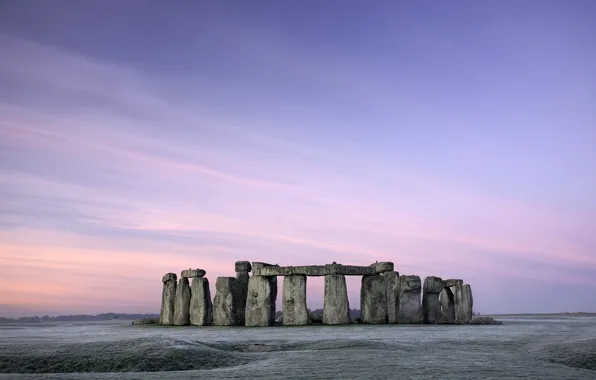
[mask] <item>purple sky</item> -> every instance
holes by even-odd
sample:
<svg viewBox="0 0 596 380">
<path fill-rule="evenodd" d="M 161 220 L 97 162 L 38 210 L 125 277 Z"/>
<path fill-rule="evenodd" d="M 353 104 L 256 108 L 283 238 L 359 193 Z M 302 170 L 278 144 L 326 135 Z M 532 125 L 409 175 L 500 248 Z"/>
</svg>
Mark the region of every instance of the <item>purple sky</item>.
<svg viewBox="0 0 596 380">
<path fill-rule="evenodd" d="M 476 310 L 482 313 L 596 311 L 596 1 L 432 1 L 424 3 L 331 1 L 52 1 L 0 1 L 0 316 L 108 312 L 158 312 L 163 274 L 193 267 L 205 268 L 213 288 L 217 276 L 233 276 L 235 260 L 262 261 L 290 265 L 340 263 L 366 266 L 375 261 L 393 261 L 400 273 L 463 279 L 472 285 Z M 323 278 L 311 278 L 308 287 L 309 307 L 322 307 Z M 359 278 L 348 279 L 351 306 L 359 307 Z"/>
</svg>

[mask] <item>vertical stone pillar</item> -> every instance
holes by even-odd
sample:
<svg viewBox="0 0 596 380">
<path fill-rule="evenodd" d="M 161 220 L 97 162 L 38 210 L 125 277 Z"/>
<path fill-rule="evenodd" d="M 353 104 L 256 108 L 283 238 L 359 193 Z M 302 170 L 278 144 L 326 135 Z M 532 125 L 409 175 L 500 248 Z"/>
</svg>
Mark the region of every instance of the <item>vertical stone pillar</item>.
<svg viewBox="0 0 596 380">
<path fill-rule="evenodd" d="M 245 326 L 272 326 L 275 321 L 275 306 L 277 291 L 277 277 L 253 276 L 249 278 L 245 317 Z"/>
<path fill-rule="evenodd" d="M 362 277 L 361 286 L 361 300 L 360 304 L 361 308 L 361 318 L 363 323 L 374 324 L 383 324 L 387 322 L 387 294 L 384 277 L 379 274 L 375 275 Z"/>
<path fill-rule="evenodd" d="M 473 300 L 472 293 L 470 285 L 467 284 L 462 286 L 454 286 L 455 312 L 455 318 L 456 322 L 460 323 L 465 324 L 469 323 L 472 319 L 473 305 Z"/>
<path fill-rule="evenodd" d="M 190 324 L 198 326 L 207 326 L 212 325 L 213 321 L 213 304 L 212 304 L 208 279 L 203 277 L 197 277 L 192 279 L 191 290 L 190 313 Z"/>
<path fill-rule="evenodd" d="M 395 271 L 391 271 L 389 272 L 385 272 L 381 274 L 384 277 L 386 290 L 387 312 L 387 323 L 393 324 L 398 323 L 399 303 L 399 292 L 400 286 L 399 273 Z"/>
<path fill-rule="evenodd" d="M 216 281 L 216 293 L 213 300 L 213 324 L 216 326 L 233 326 L 238 325 L 238 317 L 237 312 L 238 298 L 240 293 L 237 279 L 234 277 L 218 277 Z"/>
<path fill-rule="evenodd" d="M 424 319 L 424 323 L 431 324 L 435 324 L 440 323 L 442 319 L 441 306 L 439 299 L 439 295 L 443 288 L 443 281 L 440 277 L 430 276 L 425 278 L 423 286 L 423 291 L 422 306 Z"/>
<path fill-rule="evenodd" d="M 159 323 L 163 325 L 170 325 L 174 324 L 174 317 L 175 305 L 177 282 L 177 275 L 174 273 L 166 273 L 162 278 L 163 287 L 162 292 L 162 300 Z"/>
<path fill-rule="evenodd" d="M 309 325 L 309 320 L 306 299 L 306 290 L 307 276 L 303 275 L 290 275 L 284 277 L 282 295 L 283 325 Z"/>
<path fill-rule="evenodd" d="M 449 287 L 444 287 L 439 295 L 439 299 L 441 304 L 442 322 L 445 323 L 451 323 L 455 322 L 454 296 L 453 293 Z"/>
<path fill-rule="evenodd" d="M 188 325 L 190 322 L 190 304 L 191 294 L 189 282 L 189 278 L 183 277 L 178 280 L 179 282 L 176 291 L 175 301 L 174 320 L 174 325 L 181 326 Z"/>
<path fill-rule="evenodd" d="M 411 275 L 400 276 L 400 286 L 398 324 L 419 324 L 423 322 L 423 316 L 421 304 L 421 281 L 419 276 Z"/>
<path fill-rule="evenodd" d="M 336 274 L 325 275 L 324 305 L 323 318 L 323 324 L 331 325 L 350 324 L 351 320 L 349 312 L 349 304 L 345 276 Z"/>
<path fill-rule="evenodd" d="M 236 308 L 238 317 L 238 325 L 245 325 L 245 314 L 247 297 L 248 291 L 249 273 L 252 269 L 251 263 L 247 261 L 236 261 L 235 266 L 236 278 L 238 282 L 239 290 L 238 304 Z"/>
</svg>

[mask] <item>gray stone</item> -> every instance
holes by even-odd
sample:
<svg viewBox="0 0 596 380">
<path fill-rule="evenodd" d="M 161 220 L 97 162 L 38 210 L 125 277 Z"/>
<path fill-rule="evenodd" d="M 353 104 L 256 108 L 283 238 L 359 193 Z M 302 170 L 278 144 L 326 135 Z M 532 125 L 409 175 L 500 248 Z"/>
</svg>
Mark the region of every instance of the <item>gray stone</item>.
<svg viewBox="0 0 596 380">
<path fill-rule="evenodd" d="M 448 287 L 461 286 L 464 284 L 463 280 L 459 279 L 446 279 L 448 280 L 443 280 L 443 287 Z"/>
<path fill-rule="evenodd" d="M 363 276 L 361 283 L 361 317 L 362 323 L 375 324 L 382 324 L 387 323 L 387 295 L 384 277 L 379 274 L 372 276 Z"/>
<path fill-rule="evenodd" d="M 282 295 L 283 325 L 305 325 L 309 324 L 309 319 L 306 300 L 306 289 L 307 277 L 304 275 L 293 275 L 284 277 Z"/>
<path fill-rule="evenodd" d="M 192 280 L 191 289 L 190 314 L 190 324 L 198 326 L 208 326 L 213 324 L 213 307 L 210 293 L 209 282 L 207 278 L 197 277 Z"/>
<path fill-rule="evenodd" d="M 252 266 L 250 262 L 248 261 L 239 261 L 235 262 L 235 272 L 249 272 L 252 270 Z"/>
<path fill-rule="evenodd" d="M 202 269 L 190 269 L 186 270 L 181 271 L 181 277 L 184 278 L 192 278 L 203 277 L 206 275 L 206 271 Z"/>
<path fill-rule="evenodd" d="M 254 272 L 254 269 L 259 269 L 271 267 L 279 267 L 279 265 L 269 264 L 271 263 L 257 262 L 253 262 L 252 265 L 252 269 Z"/>
<path fill-rule="evenodd" d="M 399 292 L 400 286 L 399 273 L 395 271 L 388 272 L 381 273 L 385 281 L 386 292 L 387 310 L 387 323 L 393 324 L 398 323 L 399 303 Z"/>
<path fill-rule="evenodd" d="M 142 319 L 133 320 L 132 325 L 147 325 L 158 324 L 159 322 L 159 318 L 144 318 Z"/>
<path fill-rule="evenodd" d="M 425 278 L 423 286 L 422 305 L 424 323 L 433 324 L 440 323 L 442 319 L 441 306 L 439 299 L 439 295 L 443 288 L 443 281 L 440 277 L 430 276 Z"/>
<path fill-rule="evenodd" d="M 400 276 L 400 289 L 399 304 L 398 323 L 403 324 L 419 324 L 423 322 L 423 316 L 421 304 L 421 281 L 419 276 L 411 275 Z"/>
<path fill-rule="evenodd" d="M 441 319 L 443 323 L 450 323 L 455 322 L 454 294 L 449 287 L 445 287 L 447 288 L 443 288 L 439 296 L 439 298 L 441 305 Z"/>
<path fill-rule="evenodd" d="M 173 273 L 167 273 L 162 279 L 163 283 L 162 296 L 162 302 L 160 314 L 160 318 L 159 323 L 163 325 L 173 325 L 174 323 L 175 302 L 176 298 L 177 279 L 177 275 Z"/>
<path fill-rule="evenodd" d="M 248 291 L 246 303 L 245 322 L 245 326 L 273 326 L 275 318 L 275 305 L 277 293 L 277 278 L 252 275 L 248 282 Z"/>
<path fill-rule="evenodd" d="M 343 275 L 332 274 L 332 275 L 325 275 L 324 305 L 323 318 L 323 324 L 331 325 L 350 324 L 351 320 L 349 312 L 349 304 L 345 276 Z"/>
<path fill-rule="evenodd" d="M 253 263 L 252 271 L 253 275 L 270 276 L 284 276 L 295 275 L 318 276 L 323 276 L 335 274 L 340 275 L 372 275 L 376 274 L 376 266 L 349 266 L 338 264 L 333 264 L 314 266 L 291 266 L 285 267 L 266 265 L 260 265 L 261 263 Z"/>
<path fill-rule="evenodd" d="M 467 284 L 462 286 L 454 286 L 454 296 L 455 318 L 456 322 L 464 324 L 468 323 L 472 320 L 473 304 L 473 300 L 472 293 L 470 285 Z"/>
<path fill-rule="evenodd" d="M 371 265 L 371 266 L 375 268 L 375 272 L 378 274 L 386 272 L 394 271 L 394 263 L 392 262 L 377 262 Z"/>
<path fill-rule="evenodd" d="M 181 326 L 188 325 L 190 322 L 190 306 L 191 292 L 188 278 L 180 278 L 178 284 L 176 291 L 176 297 L 174 315 L 174 325 Z"/>
<path fill-rule="evenodd" d="M 213 302 L 213 324 L 216 326 L 233 326 L 238 325 L 237 305 L 238 305 L 239 290 L 238 281 L 233 277 L 218 277 L 216 281 L 216 293 Z"/>
<path fill-rule="evenodd" d="M 238 317 L 238 321 L 239 325 L 245 325 L 245 314 L 247 298 L 248 290 L 248 284 L 250 276 L 249 277 L 249 272 L 245 271 L 241 271 L 236 273 L 236 278 L 238 282 L 239 290 L 238 304 L 236 308 Z"/>
</svg>

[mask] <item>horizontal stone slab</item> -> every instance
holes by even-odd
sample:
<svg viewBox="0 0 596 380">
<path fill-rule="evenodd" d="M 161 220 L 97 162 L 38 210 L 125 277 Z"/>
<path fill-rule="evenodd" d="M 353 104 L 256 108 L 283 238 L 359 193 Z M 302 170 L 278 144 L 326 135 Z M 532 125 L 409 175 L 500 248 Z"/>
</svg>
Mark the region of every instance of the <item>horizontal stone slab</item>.
<svg viewBox="0 0 596 380">
<path fill-rule="evenodd" d="M 206 275 L 206 271 L 202 269 L 190 269 L 186 270 L 181 271 L 181 277 L 184 278 L 194 278 L 203 277 Z"/>
<path fill-rule="evenodd" d="M 252 270 L 252 266 L 250 262 L 248 261 L 239 261 L 235 262 L 235 272 L 249 272 Z"/>
<path fill-rule="evenodd" d="M 394 271 L 394 263 L 392 262 L 377 262 L 373 264 L 370 266 L 374 267 L 377 274 Z"/>
<path fill-rule="evenodd" d="M 464 282 L 463 280 L 459 279 L 446 279 L 448 280 L 443 280 L 443 287 L 444 287 L 463 286 Z"/>
<path fill-rule="evenodd" d="M 253 262 L 253 275 L 266 276 L 279 276 L 302 275 L 310 276 L 341 275 L 376 275 L 376 267 L 372 266 L 353 266 L 337 264 L 333 264 L 314 266 L 288 266 L 284 267 L 278 266 L 255 266 Z"/>
</svg>

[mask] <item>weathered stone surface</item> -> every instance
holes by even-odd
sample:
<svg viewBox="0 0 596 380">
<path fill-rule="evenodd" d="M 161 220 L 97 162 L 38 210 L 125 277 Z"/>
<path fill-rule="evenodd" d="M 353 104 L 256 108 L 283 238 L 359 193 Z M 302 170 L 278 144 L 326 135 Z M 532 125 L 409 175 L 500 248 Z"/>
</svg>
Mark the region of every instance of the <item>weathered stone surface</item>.
<svg viewBox="0 0 596 380">
<path fill-rule="evenodd" d="M 252 270 L 252 266 L 250 262 L 248 261 L 239 261 L 235 262 L 235 272 L 249 272 Z"/>
<path fill-rule="evenodd" d="M 238 305 L 239 290 L 238 281 L 233 277 L 218 277 L 216 281 L 216 293 L 213 302 L 213 324 L 217 326 L 233 326 L 238 325 L 237 305 Z"/>
<path fill-rule="evenodd" d="M 309 319 L 306 300 L 306 289 L 307 277 L 304 275 L 293 275 L 284 277 L 282 295 L 283 325 L 305 325 L 309 324 Z"/>
<path fill-rule="evenodd" d="M 190 314 L 190 324 L 200 326 L 208 326 L 213 324 L 213 307 L 210 293 L 209 282 L 207 278 L 197 277 L 192 280 L 191 289 Z"/>
<path fill-rule="evenodd" d="M 398 323 L 403 324 L 418 324 L 423 322 L 423 316 L 421 304 L 421 281 L 419 276 L 411 275 L 400 276 L 400 289 L 399 304 Z"/>
<path fill-rule="evenodd" d="M 386 292 L 387 308 L 387 323 L 393 324 L 398 323 L 399 303 L 399 292 L 400 286 L 399 273 L 395 271 L 388 272 L 381 273 L 385 281 Z"/>
<path fill-rule="evenodd" d="M 339 264 L 332 264 L 316 266 L 290 266 L 286 267 L 274 266 L 258 266 L 253 263 L 252 273 L 255 275 L 268 276 L 284 276 L 295 275 L 318 276 L 324 276 L 333 274 L 344 275 L 372 275 L 376 274 L 376 267 L 370 266 L 347 266 Z"/>
<path fill-rule="evenodd" d="M 394 263 L 392 262 L 377 262 L 371 265 L 371 266 L 375 268 L 375 272 L 378 274 L 386 272 L 394 271 Z"/>
<path fill-rule="evenodd" d="M 176 291 L 176 297 L 174 315 L 174 325 L 181 326 L 188 325 L 190 321 L 190 304 L 191 294 L 189 282 L 188 278 L 179 278 L 179 280 Z"/>
<path fill-rule="evenodd" d="M 245 322 L 245 326 L 273 326 L 275 319 L 275 306 L 277 291 L 277 277 L 268 277 L 253 275 L 248 282 L 248 291 L 246 303 Z"/>
<path fill-rule="evenodd" d="M 133 325 L 147 325 L 158 324 L 159 322 L 159 318 L 145 318 L 143 319 L 138 319 L 133 321 L 132 324 Z"/>
<path fill-rule="evenodd" d="M 362 323 L 375 324 L 383 324 L 387 322 L 387 297 L 384 277 L 379 274 L 372 276 L 363 276 L 361 283 L 361 317 Z"/>
<path fill-rule="evenodd" d="M 159 323 L 165 325 L 174 325 L 174 317 L 175 305 L 177 282 L 177 278 L 176 274 L 172 273 L 167 273 L 163 278 L 162 300 Z"/>
<path fill-rule="evenodd" d="M 345 276 L 343 275 L 332 274 L 332 275 L 325 275 L 324 305 L 323 320 L 323 324 L 331 325 L 346 324 L 351 324 L 351 319 L 349 313 L 349 304 Z"/>
<path fill-rule="evenodd" d="M 461 286 L 464 284 L 463 280 L 459 279 L 446 279 L 448 280 L 443 280 L 443 287 L 448 287 Z"/>
<path fill-rule="evenodd" d="M 245 325 L 245 314 L 247 298 L 248 290 L 248 284 L 250 276 L 249 277 L 249 272 L 245 271 L 241 271 L 236 273 L 236 278 L 238 282 L 239 292 L 238 300 L 237 298 L 238 303 L 236 308 L 238 317 L 238 325 Z"/>
<path fill-rule="evenodd" d="M 445 287 L 447 288 L 443 288 L 439 296 L 439 298 L 441 305 L 441 315 L 442 313 L 441 319 L 443 323 L 451 323 L 455 321 L 454 295 L 449 287 Z"/>
<path fill-rule="evenodd" d="M 184 278 L 192 278 L 203 277 L 206 275 L 206 271 L 202 269 L 190 269 L 186 270 L 181 271 L 181 277 Z"/>
<path fill-rule="evenodd" d="M 165 283 L 171 280 L 176 281 L 177 281 L 177 275 L 174 273 L 166 273 L 162 278 L 162 282 Z"/>
<path fill-rule="evenodd" d="M 484 316 L 482 317 L 477 317 L 472 319 L 469 323 L 471 325 L 502 325 L 502 322 L 494 319 L 492 317 Z"/>
<path fill-rule="evenodd" d="M 443 281 L 440 277 L 430 276 L 425 278 L 423 286 L 423 293 L 422 306 L 424 321 L 424 323 L 435 324 L 440 323 L 442 319 L 441 306 L 439 299 L 439 295 L 443 288 Z"/>
<path fill-rule="evenodd" d="M 465 324 L 470 322 L 472 318 L 473 304 L 473 300 L 472 293 L 470 285 L 467 284 L 462 286 L 454 286 L 454 294 L 455 318 L 456 322 Z"/>
<path fill-rule="evenodd" d="M 267 263 L 261 262 L 252 262 L 252 269 L 254 272 L 254 269 L 260 269 L 268 267 L 279 267 L 279 265 Z"/>
</svg>

